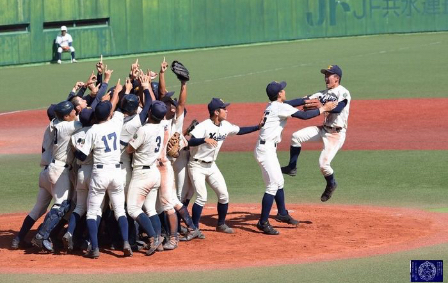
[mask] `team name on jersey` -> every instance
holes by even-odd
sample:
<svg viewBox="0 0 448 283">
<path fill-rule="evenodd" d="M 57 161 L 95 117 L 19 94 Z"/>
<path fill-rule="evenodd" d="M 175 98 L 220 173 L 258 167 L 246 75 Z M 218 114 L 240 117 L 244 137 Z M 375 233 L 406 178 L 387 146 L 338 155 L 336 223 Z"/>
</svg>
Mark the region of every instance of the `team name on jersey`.
<svg viewBox="0 0 448 283">
<path fill-rule="evenodd" d="M 216 141 L 224 141 L 226 139 L 227 135 L 228 134 L 220 135 L 221 134 L 217 135 L 216 133 L 209 133 L 209 138 L 214 139 Z"/>
<path fill-rule="evenodd" d="M 322 104 L 326 104 L 324 103 L 329 102 L 338 101 L 338 100 L 337 96 L 333 93 L 328 93 L 327 91 L 327 93 L 321 96 L 320 99 L 319 99 Z"/>
</svg>

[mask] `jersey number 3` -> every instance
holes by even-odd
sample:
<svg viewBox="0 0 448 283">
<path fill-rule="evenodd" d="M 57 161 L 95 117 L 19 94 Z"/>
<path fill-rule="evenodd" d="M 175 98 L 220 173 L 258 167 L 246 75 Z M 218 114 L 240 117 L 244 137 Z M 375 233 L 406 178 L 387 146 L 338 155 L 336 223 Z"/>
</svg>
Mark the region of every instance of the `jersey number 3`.
<svg viewBox="0 0 448 283">
<path fill-rule="evenodd" d="M 109 148 L 108 139 L 109 141 L 113 139 L 113 150 L 115 150 L 117 149 L 117 145 L 116 143 L 117 137 L 115 132 L 112 133 L 107 135 L 107 140 L 105 135 L 104 137 L 103 135 L 102 139 L 103 143 L 104 141 L 105 148 L 105 152 L 110 152 L 111 150 L 110 146 Z"/>
</svg>

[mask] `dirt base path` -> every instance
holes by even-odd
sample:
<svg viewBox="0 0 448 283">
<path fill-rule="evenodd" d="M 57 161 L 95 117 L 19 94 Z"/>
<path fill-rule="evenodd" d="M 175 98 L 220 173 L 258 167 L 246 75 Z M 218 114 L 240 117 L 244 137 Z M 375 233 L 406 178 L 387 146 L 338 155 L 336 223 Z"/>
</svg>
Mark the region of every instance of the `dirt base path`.
<svg viewBox="0 0 448 283">
<path fill-rule="evenodd" d="M 256 204 L 234 204 L 229 207 L 228 223 L 235 229 L 236 233 L 232 235 L 215 232 L 214 228 L 217 220 L 216 207 L 206 205 L 200 226 L 207 239 L 180 243 L 179 247 L 172 251 L 158 252 L 149 258 L 141 252 L 135 252 L 133 258 L 122 258 L 122 252 L 103 249 L 98 260 L 86 259 L 79 255 L 53 254 L 40 253 L 35 249 L 10 251 L 8 248 L 14 233 L 19 229 L 25 214 L 12 214 L 0 215 L 0 273 L 109 273 L 195 270 L 231 269 L 246 266 L 266 266 L 292 264 L 370 256 L 390 253 L 448 242 L 448 228 L 445 224 L 448 220 L 448 214 L 434 213 L 411 209 L 359 206 L 313 205 L 289 205 L 289 212 L 296 218 L 300 219 L 299 228 L 294 228 L 282 223 L 278 223 L 271 219 L 271 223 L 280 231 L 280 236 L 270 236 L 260 233 L 256 228 L 256 222 L 259 217 L 260 206 Z M 51 264 L 41 264 L 49 261 Z"/>
<path fill-rule="evenodd" d="M 448 150 L 448 132 L 445 127 L 448 123 L 448 115 L 443 115 L 448 104 L 448 98 L 433 99 L 370 100 L 353 101 L 350 110 L 349 124 L 346 141 L 342 150 Z M 17 154 L 40 153 L 43 133 L 49 122 L 44 109 L 6 114 L 0 113 L 0 154 Z M 266 103 L 244 103 L 238 104 L 234 103 L 229 106 L 228 120 L 240 126 L 256 125 L 261 118 Z M 223 146 L 222 151 L 252 151 L 258 137 L 257 132 L 246 136 L 229 137 Z M 283 132 L 283 141 L 279 146 L 280 150 L 289 150 L 291 133 L 309 125 L 319 125 L 323 122 L 321 117 L 306 121 L 290 118 Z M 188 112 L 185 123 L 185 128 L 194 117 L 200 121 L 208 118 L 206 105 L 187 105 Z M 307 150 L 320 150 L 322 147 L 321 143 L 306 143 L 303 148 Z"/>
</svg>

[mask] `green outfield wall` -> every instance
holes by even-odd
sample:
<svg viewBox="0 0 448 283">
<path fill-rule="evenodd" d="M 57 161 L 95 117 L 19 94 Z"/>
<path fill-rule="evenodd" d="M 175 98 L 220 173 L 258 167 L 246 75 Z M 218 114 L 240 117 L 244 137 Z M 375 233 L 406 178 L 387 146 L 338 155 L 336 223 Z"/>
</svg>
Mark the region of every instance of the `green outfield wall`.
<svg viewBox="0 0 448 283">
<path fill-rule="evenodd" d="M 448 30 L 448 0 L 255 0 L 0 0 L 0 65 L 9 65 L 51 61 L 55 58 L 54 38 L 59 34 L 59 25 L 66 25 L 74 40 L 74 45 L 78 59 L 96 57 L 102 54 L 106 56 L 148 52 L 287 40 L 311 38 L 349 36 L 388 33 L 398 33 L 440 31 Z"/>
</svg>

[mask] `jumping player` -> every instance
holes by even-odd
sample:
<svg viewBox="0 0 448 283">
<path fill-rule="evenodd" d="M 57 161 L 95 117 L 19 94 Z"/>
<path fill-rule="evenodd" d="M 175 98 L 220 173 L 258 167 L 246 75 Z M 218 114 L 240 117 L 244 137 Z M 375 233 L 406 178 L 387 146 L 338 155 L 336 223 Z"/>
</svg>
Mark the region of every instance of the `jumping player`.
<svg viewBox="0 0 448 283">
<path fill-rule="evenodd" d="M 208 105 L 208 110 L 211 118 L 198 124 L 191 133 L 191 138 L 188 143 L 190 147 L 190 159 L 188 166 L 189 176 L 197 194 L 196 200 L 192 208 L 192 217 L 194 225 L 198 228 L 203 207 L 207 201 L 207 195 L 206 182 L 212 187 L 218 198 L 217 210 L 218 212 L 218 222 L 216 227 L 216 231 L 231 234 L 235 231 L 227 225 L 225 221 L 228 209 L 229 196 L 224 177 L 215 163 L 220 149 L 227 136 L 234 135 L 242 135 L 251 133 L 260 129 L 260 125 L 249 127 L 240 127 L 226 121 L 227 117 L 227 108 L 230 104 L 218 98 L 213 98 Z"/>
<path fill-rule="evenodd" d="M 332 109 L 336 105 L 329 103 L 317 110 L 303 111 L 297 110 L 294 106 L 299 106 L 305 104 L 302 98 L 286 101 L 286 91 L 285 93 L 286 82 L 279 82 L 273 81 L 267 85 L 266 92 L 270 101 L 264 112 L 264 120 L 254 152 L 255 157 L 261 168 L 262 173 L 266 188 L 262 201 L 262 206 L 260 219 L 257 224 L 257 228 L 266 234 L 278 236 L 279 232 L 273 228 L 268 219 L 274 200 L 275 199 L 278 211 L 276 218 L 277 221 L 286 223 L 297 226 L 299 222 L 290 216 L 285 206 L 285 200 L 283 187 L 284 181 L 276 152 L 277 148 L 277 144 L 281 142 L 281 135 L 284 128 L 289 117 L 293 117 L 301 119 L 309 119 L 317 116 L 324 112 Z"/>
<path fill-rule="evenodd" d="M 321 201 L 324 202 L 330 199 L 334 191 L 337 187 L 337 183 L 334 177 L 334 172 L 330 165 L 337 152 L 343 145 L 346 135 L 351 97 L 349 91 L 340 84 L 342 76 L 342 71 L 338 65 L 331 65 L 326 69 L 321 69 L 321 73 L 324 74 L 326 89 L 318 92 L 309 96 L 309 99 L 319 99 L 322 104 L 330 101 L 334 101 L 338 103 L 336 108 L 335 108 L 325 115 L 324 121 L 322 126 L 315 126 L 307 127 L 296 132 L 292 135 L 290 151 L 290 157 L 289 164 L 282 168 L 282 172 L 295 177 L 297 170 L 296 165 L 301 149 L 301 143 L 309 141 L 322 141 L 324 146 L 319 158 L 319 163 L 320 169 L 327 183 L 325 190 L 321 197 Z"/>
</svg>

